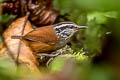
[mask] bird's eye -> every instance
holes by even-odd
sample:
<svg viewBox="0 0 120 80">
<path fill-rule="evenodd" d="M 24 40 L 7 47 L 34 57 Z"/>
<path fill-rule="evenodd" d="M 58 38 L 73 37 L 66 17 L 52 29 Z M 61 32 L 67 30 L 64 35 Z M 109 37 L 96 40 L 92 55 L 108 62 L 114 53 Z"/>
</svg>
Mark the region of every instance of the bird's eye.
<svg viewBox="0 0 120 80">
<path fill-rule="evenodd" d="M 71 25 L 70 28 L 72 29 L 76 26 Z"/>
</svg>

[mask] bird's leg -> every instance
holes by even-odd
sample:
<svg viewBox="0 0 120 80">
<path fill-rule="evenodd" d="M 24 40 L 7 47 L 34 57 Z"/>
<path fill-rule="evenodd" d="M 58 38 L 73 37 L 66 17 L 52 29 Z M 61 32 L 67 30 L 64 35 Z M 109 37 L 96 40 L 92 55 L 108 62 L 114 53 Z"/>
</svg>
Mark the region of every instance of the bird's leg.
<svg viewBox="0 0 120 80">
<path fill-rule="evenodd" d="M 53 62 L 54 58 L 58 56 L 67 52 L 67 53 L 70 52 L 69 49 L 70 47 L 66 45 L 64 48 L 63 50 L 63 48 L 53 52 L 51 53 L 55 53 L 57 54 L 52 54 L 44 53 L 34 54 L 36 55 L 42 57 L 40 56 L 46 57 L 50 57 L 46 63 L 47 68 L 48 66 L 51 62 L 52 60 Z M 68 50 L 67 51 L 67 49 L 68 49 Z"/>
<path fill-rule="evenodd" d="M 36 55 L 39 56 L 43 56 L 50 57 L 46 63 L 47 68 L 48 66 L 51 62 L 52 61 L 53 61 L 56 56 L 57 58 L 57 56 L 62 54 L 63 52 L 64 54 L 64 50 L 60 49 L 52 53 L 56 53 L 57 54 L 53 54 L 41 53 Z"/>
<path fill-rule="evenodd" d="M 50 57 L 55 57 L 61 54 L 65 53 L 66 50 L 65 51 L 62 47 L 62 49 L 57 50 L 51 53 L 55 53 L 57 54 L 53 54 L 43 53 L 39 53 L 35 55 L 39 56 L 43 56 Z M 65 46 L 64 48 L 66 49 L 70 48 L 69 46 Z"/>
<path fill-rule="evenodd" d="M 51 57 L 55 57 L 61 54 L 61 52 L 57 50 L 56 52 L 55 50 L 56 54 L 51 54 L 43 53 L 35 54 L 38 56 L 42 56 Z"/>
<path fill-rule="evenodd" d="M 56 51 L 56 54 L 59 54 L 56 56 L 52 57 L 47 61 L 46 65 L 48 68 L 49 65 L 54 59 L 56 57 L 59 55 L 64 54 L 66 51 L 67 50 L 60 49 Z M 69 47 L 67 46 L 66 46 L 67 48 Z"/>
<path fill-rule="evenodd" d="M 48 67 L 50 63 L 54 60 L 54 57 L 52 57 L 47 61 L 46 66 Z"/>
</svg>

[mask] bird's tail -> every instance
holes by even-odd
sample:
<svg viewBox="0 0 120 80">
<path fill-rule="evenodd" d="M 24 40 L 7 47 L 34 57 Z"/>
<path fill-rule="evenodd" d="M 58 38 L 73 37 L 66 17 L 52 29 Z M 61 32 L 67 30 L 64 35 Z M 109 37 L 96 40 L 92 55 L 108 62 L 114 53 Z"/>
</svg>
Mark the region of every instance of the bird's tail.
<svg viewBox="0 0 120 80">
<path fill-rule="evenodd" d="M 22 36 L 11 36 L 12 39 L 22 39 L 24 37 Z"/>
</svg>

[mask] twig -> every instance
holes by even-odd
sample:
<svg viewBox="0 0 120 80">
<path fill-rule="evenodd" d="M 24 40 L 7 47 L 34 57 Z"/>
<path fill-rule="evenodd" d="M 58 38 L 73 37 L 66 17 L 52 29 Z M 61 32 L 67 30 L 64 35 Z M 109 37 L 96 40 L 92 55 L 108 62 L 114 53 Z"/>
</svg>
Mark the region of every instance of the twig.
<svg viewBox="0 0 120 80">
<path fill-rule="evenodd" d="M 21 34 L 21 36 L 23 36 L 25 28 L 28 18 L 30 14 L 30 12 L 27 12 L 26 15 L 25 22 L 24 20 L 23 28 Z M 17 63 L 17 65 L 19 65 L 19 61 L 18 63 L 20 53 L 21 45 L 21 41 L 19 41 L 18 49 L 16 61 Z"/>
</svg>

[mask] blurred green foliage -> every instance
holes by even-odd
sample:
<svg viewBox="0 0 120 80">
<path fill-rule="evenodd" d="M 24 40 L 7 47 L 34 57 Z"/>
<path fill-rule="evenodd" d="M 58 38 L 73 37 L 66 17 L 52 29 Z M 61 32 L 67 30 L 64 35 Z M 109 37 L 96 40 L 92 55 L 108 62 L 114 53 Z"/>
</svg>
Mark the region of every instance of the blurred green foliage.
<svg viewBox="0 0 120 80">
<path fill-rule="evenodd" d="M 5 29 L 9 26 L 8 25 L 17 17 L 15 15 L 5 14 L 4 15 L 0 15 L 0 25 L 1 23 L 0 30 L 0 35 L 4 30 Z"/>
<path fill-rule="evenodd" d="M 77 65 L 77 69 L 76 66 L 74 70 L 76 72 L 78 76 L 81 75 L 81 71 L 85 74 L 81 76 L 83 76 L 86 78 L 83 80 L 114 80 L 113 77 L 113 75 L 110 66 L 109 67 L 105 65 L 101 66 L 97 66 L 90 63 L 88 63 L 92 61 L 91 56 L 95 56 L 101 54 L 102 49 L 103 47 L 104 41 L 106 37 L 104 36 L 111 34 L 114 38 L 116 42 L 116 45 L 119 50 L 120 46 L 120 16 L 120 0 L 53 0 L 53 1 L 55 8 L 59 9 L 60 11 L 60 15 L 65 16 L 63 15 L 67 14 L 67 18 L 72 21 L 79 25 L 87 25 L 88 27 L 89 28 L 85 30 L 81 30 L 77 33 L 76 33 L 75 37 L 71 37 L 73 38 L 71 44 L 72 42 L 72 48 L 75 50 L 71 53 L 73 54 L 65 54 L 61 56 L 56 57 L 55 60 L 53 60 L 48 69 L 50 69 L 51 72 L 57 72 L 61 71 L 65 63 L 66 59 L 70 58 L 74 58 L 80 65 Z M 16 77 L 14 70 L 12 75 L 12 73 L 13 67 L 7 65 L 5 64 L 9 64 L 9 63 L 2 61 L 0 61 L 0 80 L 14 80 Z M 14 18 L 14 16 L 6 14 L 1 16 L 0 17 L 0 22 L 1 24 L 5 24 L 12 18 Z M 90 56 L 87 56 L 84 55 L 86 52 L 87 51 Z M 84 49 L 87 50 L 84 52 Z M 2 29 L 2 28 L 0 29 L 1 31 Z"/>
<path fill-rule="evenodd" d="M 62 15 L 67 14 L 69 14 L 69 16 L 67 16 L 70 20 L 80 25 L 87 25 L 88 27 L 88 29 L 83 34 L 79 34 L 80 36 L 84 36 L 84 35 L 85 33 L 85 35 L 85 39 L 81 42 L 83 43 L 85 48 L 90 54 L 95 54 L 93 55 L 100 53 L 102 48 L 102 45 L 104 41 L 104 37 L 106 34 L 106 33 L 110 32 L 110 33 L 114 31 L 112 30 L 115 30 L 115 35 L 119 34 L 119 31 L 116 32 L 116 30 L 120 29 L 119 28 L 118 25 L 117 25 L 113 27 L 113 26 L 109 26 L 108 23 L 110 20 L 111 19 L 116 20 L 117 18 L 119 22 L 119 13 L 120 9 L 119 11 L 120 4 L 119 6 L 120 1 L 118 0 L 63 0 L 65 1 L 61 0 L 54 0 L 53 3 L 54 1 L 54 6 L 60 10 L 60 14 Z M 78 40 L 79 42 L 81 38 L 79 36 Z M 110 30 L 109 27 L 112 27 Z M 116 27 L 116 29 L 115 29 L 112 28 Z M 114 23 L 112 24 L 114 25 Z"/>
<path fill-rule="evenodd" d="M 0 22 L 3 24 L 7 23 L 10 19 L 15 18 L 15 15 L 5 14 L 3 15 L 1 15 L 0 18 Z"/>
<path fill-rule="evenodd" d="M 75 42 L 72 42 L 72 48 L 75 48 L 76 52 L 78 50 L 79 52 L 81 49 L 81 44 L 83 44 L 83 48 L 92 56 L 95 56 L 101 54 L 102 48 L 103 50 L 105 39 L 106 41 L 106 36 L 112 35 L 116 42 L 116 49 L 117 47 L 120 51 L 120 26 L 120 11 L 119 6 L 120 8 L 119 2 L 120 4 L 120 0 L 54 0 L 53 2 L 55 7 L 60 10 L 60 14 L 63 15 L 68 14 L 67 18 L 72 21 L 78 24 L 79 25 L 87 25 L 88 27 L 88 29 L 84 31 L 82 30 L 78 33 L 76 37 L 73 37 Z M 102 67 L 100 66 L 94 66 L 93 64 L 93 67 L 88 69 L 85 66 L 85 70 L 87 71 L 82 71 L 87 73 L 88 74 L 84 74 L 86 78 L 86 80 L 114 80 L 113 77 L 111 69 L 103 69 L 107 66 L 103 65 Z M 86 66 L 89 67 L 91 67 L 91 65 Z M 88 60 L 90 60 L 89 58 L 88 56 Z M 109 52 L 111 52 L 110 50 Z M 72 56 L 74 56 L 73 54 Z M 60 59 L 59 61 L 61 61 Z M 85 64 L 87 64 L 86 62 Z M 78 49 L 79 47 L 79 50 Z"/>
<path fill-rule="evenodd" d="M 0 61 L 0 80 L 15 80 L 17 77 L 15 73 L 15 65 L 11 64 L 11 61 L 6 60 L 8 59 L 5 60 L 1 58 Z"/>
<path fill-rule="evenodd" d="M 74 58 L 75 60 L 80 62 L 82 64 L 83 63 L 84 64 L 87 60 L 88 62 L 88 56 L 83 55 L 86 54 L 82 51 L 84 50 L 82 49 L 78 52 L 73 52 L 73 51 L 69 54 L 70 53 L 62 55 L 55 58 L 50 65 L 49 68 L 51 71 L 52 72 L 58 72 L 62 70 L 64 65 L 65 65 L 65 61 L 70 58 Z M 72 53 L 72 54 L 71 55 L 71 53 Z"/>
<path fill-rule="evenodd" d="M 95 67 L 87 68 L 83 68 L 84 74 L 84 75 L 88 77 L 84 77 L 87 78 L 84 80 L 114 80 L 114 78 L 112 72 L 110 68 L 106 66 L 93 66 Z"/>
</svg>

